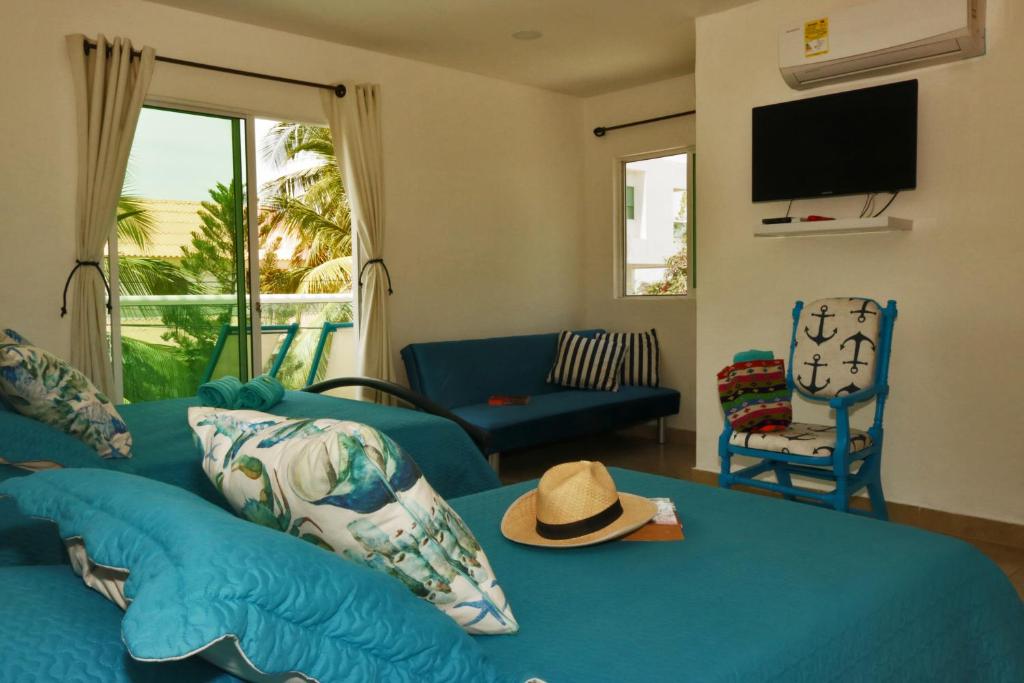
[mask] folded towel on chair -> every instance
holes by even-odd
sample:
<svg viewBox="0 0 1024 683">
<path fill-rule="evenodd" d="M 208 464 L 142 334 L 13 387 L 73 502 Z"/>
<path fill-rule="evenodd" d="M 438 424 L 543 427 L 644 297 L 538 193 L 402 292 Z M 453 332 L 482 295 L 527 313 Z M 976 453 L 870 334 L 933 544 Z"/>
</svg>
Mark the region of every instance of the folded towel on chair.
<svg viewBox="0 0 1024 683">
<path fill-rule="evenodd" d="M 265 411 L 278 403 L 283 399 L 285 390 L 280 381 L 270 375 L 264 374 L 252 379 L 241 388 L 236 407 L 242 409 Z"/>
<path fill-rule="evenodd" d="M 227 376 L 203 384 L 198 388 L 197 395 L 202 405 L 211 407 L 231 409 L 236 407 L 243 385 L 239 379 L 233 376 Z"/>
</svg>

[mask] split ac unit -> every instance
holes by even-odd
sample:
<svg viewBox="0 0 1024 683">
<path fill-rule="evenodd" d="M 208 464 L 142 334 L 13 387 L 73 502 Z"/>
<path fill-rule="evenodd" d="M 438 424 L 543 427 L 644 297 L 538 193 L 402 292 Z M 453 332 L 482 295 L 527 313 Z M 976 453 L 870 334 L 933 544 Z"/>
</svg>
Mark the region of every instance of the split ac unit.
<svg viewBox="0 0 1024 683">
<path fill-rule="evenodd" d="M 787 25 L 780 34 L 779 44 L 780 71 L 791 88 L 803 89 L 830 82 L 982 55 L 985 51 L 985 0 L 878 0 L 805 19 L 794 25 Z"/>
</svg>

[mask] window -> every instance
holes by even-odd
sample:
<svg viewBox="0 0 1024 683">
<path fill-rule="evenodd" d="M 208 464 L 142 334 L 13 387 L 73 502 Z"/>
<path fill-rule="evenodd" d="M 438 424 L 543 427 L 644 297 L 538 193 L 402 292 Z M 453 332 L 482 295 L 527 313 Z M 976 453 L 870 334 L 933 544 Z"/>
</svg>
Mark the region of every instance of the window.
<svg viewBox="0 0 1024 683">
<path fill-rule="evenodd" d="M 108 250 L 114 308 L 109 322 L 116 396 L 130 402 L 194 395 L 202 380 L 230 374 L 244 379 L 279 366 L 277 377 L 289 388 L 301 388 L 309 376 L 319 376 L 348 345 L 356 353 L 351 329 L 340 329 L 352 320 L 351 289 L 351 228 L 328 128 L 313 125 L 147 107 L 143 109 L 133 143 L 115 229 Z M 325 323 L 336 324 L 324 348 L 318 353 L 320 335 Z M 312 358 L 323 356 L 318 368 L 311 368 Z M 351 374 L 347 367 L 337 374 Z"/>
<path fill-rule="evenodd" d="M 693 241 L 692 216 L 692 152 L 680 152 L 624 162 L 622 166 L 622 179 L 624 190 L 622 237 L 622 289 L 624 296 L 667 296 L 687 294 L 691 286 L 690 248 Z"/>
<path fill-rule="evenodd" d="M 628 185 L 625 188 L 625 218 L 628 220 L 635 220 L 635 187 Z"/>
</svg>

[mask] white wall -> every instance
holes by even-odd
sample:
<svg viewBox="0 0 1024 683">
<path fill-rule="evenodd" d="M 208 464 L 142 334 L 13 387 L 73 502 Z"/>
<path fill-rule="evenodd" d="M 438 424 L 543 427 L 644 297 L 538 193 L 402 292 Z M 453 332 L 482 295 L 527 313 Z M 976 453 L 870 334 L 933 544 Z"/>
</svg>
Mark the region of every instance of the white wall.
<svg viewBox="0 0 1024 683">
<path fill-rule="evenodd" d="M 694 75 L 677 78 L 585 99 L 584 106 L 585 165 L 583 195 L 583 264 L 582 279 L 585 325 L 621 331 L 636 331 L 656 327 L 662 350 L 662 384 L 680 390 L 682 396 L 681 413 L 668 421 L 671 427 L 693 430 L 696 423 L 694 394 L 696 295 L 684 299 L 648 297 L 627 299 L 617 296 L 622 289 L 614 266 L 620 257 L 621 181 L 619 166 L 625 156 L 694 145 L 695 138 L 694 116 L 610 132 L 601 139 L 590 133 L 596 126 L 609 125 L 694 109 Z M 701 219 L 698 214 L 698 232 Z"/>
<path fill-rule="evenodd" d="M 134 0 L 37 0 L 3 3 L 5 37 L 0 50 L 0 180 L 4 201 L 0 235 L 0 324 L 14 326 L 39 343 L 63 355 L 69 351 L 69 322 L 58 317 L 61 288 L 74 257 L 72 220 L 75 188 L 75 125 L 71 82 L 63 35 L 70 33 L 121 35 L 156 48 L 160 54 L 320 82 L 376 82 L 382 84 L 387 218 L 386 256 L 394 279 L 391 318 L 395 354 L 410 341 L 549 331 L 580 324 L 580 206 L 582 166 L 582 105 L 575 98 L 421 63 Z M 194 102 L 288 119 L 323 121 L 317 90 L 158 64 L 150 93 L 153 98 Z"/>
<path fill-rule="evenodd" d="M 898 301 L 900 315 L 895 329 L 882 477 L 889 500 L 1015 522 L 1024 522 L 1024 446 L 1013 433 L 1021 423 L 1024 266 L 1024 233 L 1020 218 L 1021 184 L 1024 180 L 1024 93 L 1019 80 L 1024 61 L 1024 4 L 1014 0 L 988 0 L 988 55 L 980 58 L 800 93 L 787 88 L 777 70 L 777 29 L 787 20 L 817 18 L 850 1 L 765 0 L 697 20 L 697 61 L 699 216 L 700 307 L 698 317 L 698 467 L 717 471 L 716 439 L 722 422 L 713 377 L 736 350 L 753 347 L 785 352 L 793 300 L 857 294 Z M 912 233 L 755 240 L 751 229 L 762 217 L 782 214 L 785 205 L 752 205 L 750 107 L 913 77 L 920 79 L 919 189 L 900 195 L 889 213 L 916 220 Z M 861 198 L 797 201 L 794 214 L 857 215 Z M 796 406 L 798 416 L 816 416 L 804 403 Z M 865 410 L 856 417 L 861 425 L 870 417 Z"/>
</svg>

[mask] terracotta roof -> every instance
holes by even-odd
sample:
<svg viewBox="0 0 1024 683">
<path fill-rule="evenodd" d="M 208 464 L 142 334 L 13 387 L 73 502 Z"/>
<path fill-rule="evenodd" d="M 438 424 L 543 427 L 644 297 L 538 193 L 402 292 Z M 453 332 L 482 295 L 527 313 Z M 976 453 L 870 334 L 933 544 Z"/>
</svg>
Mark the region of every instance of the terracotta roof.
<svg viewBox="0 0 1024 683">
<path fill-rule="evenodd" d="M 123 256 L 141 256 L 171 258 L 180 258 L 182 254 L 181 247 L 190 245 L 193 231 L 198 231 L 202 224 L 198 214 L 202 202 L 190 200 L 166 200 L 146 199 L 140 201 L 152 215 L 155 226 L 152 242 L 147 249 L 140 249 L 132 243 L 123 241 L 118 244 L 119 253 Z"/>
</svg>

